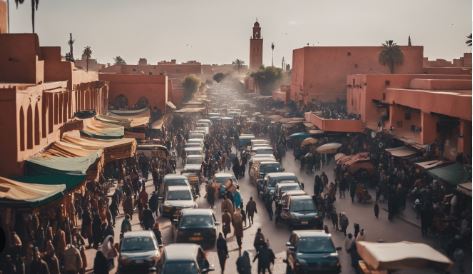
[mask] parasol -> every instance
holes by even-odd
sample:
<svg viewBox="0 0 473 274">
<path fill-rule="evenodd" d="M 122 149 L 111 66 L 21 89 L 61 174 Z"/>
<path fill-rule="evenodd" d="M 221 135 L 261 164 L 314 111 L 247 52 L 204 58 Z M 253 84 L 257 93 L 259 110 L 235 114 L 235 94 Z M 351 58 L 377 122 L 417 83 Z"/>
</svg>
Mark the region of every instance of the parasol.
<svg viewBox="0 0 473 274">
<path fill-rule="evenodd" d="M 301 144 L 301 147 L 305 147 L 304 146 L 316 144 L 318 141 L 318 140 L 312 137 L 307 137 L 309 138 L 304 139 Z"/>
<path fill-rule="evenodd" d="M 322 145 L 318 147 L 317 147 L 316 151 L 321 154 L 327 154 L 336 153 L 338 149 L 343 145 L 339 143 L 329 143 Z"/>
<path fill-rule="evenodd" d="M 289 136 L 290 139 L 304 139 L 310 137 L 310 135 L 308 133 L 304 132 L 296 132 L 298 133 L 294 133 Z"/>
</svg>

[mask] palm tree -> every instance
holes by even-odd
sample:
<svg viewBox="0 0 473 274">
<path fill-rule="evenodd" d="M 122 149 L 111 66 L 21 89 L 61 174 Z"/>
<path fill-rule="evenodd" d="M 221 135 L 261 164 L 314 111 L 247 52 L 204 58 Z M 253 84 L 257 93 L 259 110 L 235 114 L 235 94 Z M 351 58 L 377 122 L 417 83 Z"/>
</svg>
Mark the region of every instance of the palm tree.
<svg viewBox="0 0 473 274">
<path fill-rule="evenodd" d="M 245 63 L 244 61 L 237 58 L 236 60 L 231 63 L 236 67 L 238 72 L 240 72 L 240 70 L 244 64 Z"/>
<path fill-rule="evenodd" d="M 83 56 L 87 57 L 86 58 L 86 71 L 88 71 L 89 61 L 89 60 L 91 57 L 92 51 L 90 46 L 86 46 L 84 49 L 83 53 Z"/>
<path fill-rule="evenodd" d="M 467 37 L 467 38 L 466 42 L 465 42 L 467 46 L 471 47 L 472 45 L 472 33 L 470 33 Z"/>
<path fill-rule="evenodd" d="M 126 63 L 124 59 L 120 56 L 116 56 L 114 59 L 115 64 L 118 65 L 125 65 Z"/>
<path fill-rule="evenodd" d="M 39 4 L 39 0 L 31 0 L 31 7 L 32 25 L 32 32 L 35 33 L 35 13 L 38 9 Z M 16 7 L 18 8 L 18 5 L 24 3 L 24 0 L 15 0 Z"/>
<path fill-rule="evenodd" d="M 401 65 L 403 62 L 403 53 L 401 49 L 397 44 L 392 41 L 394 40 L 389 40 L 382 44 L 383 48 L 380 53 L 379 56 L 379 61 L 382 65 L 386 65 L 389 67 L 390 73 L 394 73 L 394 69 L 396 65 Z"/>
</svg>

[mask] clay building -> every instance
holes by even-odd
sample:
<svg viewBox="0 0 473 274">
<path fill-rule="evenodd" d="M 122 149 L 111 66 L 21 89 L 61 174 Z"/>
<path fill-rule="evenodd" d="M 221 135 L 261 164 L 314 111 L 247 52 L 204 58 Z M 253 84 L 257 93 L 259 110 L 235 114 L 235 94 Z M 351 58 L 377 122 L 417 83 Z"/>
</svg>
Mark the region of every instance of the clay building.
<svg viewBox="0 0 473 274">
<path fill-rule="evenodd" d="M 5 0 L 0 0 L 0 34 L 3 33 L 8 33 L 8 2 Z"/>
<path fill-rule="evenodd" d="M 308 46 L 293 50 L 291 90 L 290 99 L 304 105 L 313 100 L 326 102 L 335 101 L 338 99 L 344 100 L 346 97 L 346 88 L 345 83 L 347 75 L 365 73 L 369 74 L 378 73 L 389 73 L 388 67 L 383 65 L 379 62 L 379 54 L 382 50 L 382 46 L 358 46 L 336 47 L 323 46 L 321 47 Z M 395 67 L 395 73 L 404 74 L 418 74 L 423 73 L 423 46 L 400 46 L 404 56 L 404 62 L 400 65 Z"/>
<path fill-rule="evenodd" d="M 62 60 L 60 47 L 41 47 L 37 34 L 0 34 L 0 107 L 2 111 L 0 118 L 0 128 L 9 134 L 0 134 L 0 148 L 2 155 L 0 162 L 0 176 L 16 176 L 21 175 L 23 161 L 40 151 L 53 142 L 59 140 L 62 133 L 70 129 L 80 129 L 81 123 L 74 119 L 74 115 L 77 111 L 86 110 L 95 110 L 98 114 L 106 112 L 108 97 L 108 88 L 105 82 L 99 81 L 97 73 L 80 70 L 74 67 L 73 63 Z"/>
</svg>

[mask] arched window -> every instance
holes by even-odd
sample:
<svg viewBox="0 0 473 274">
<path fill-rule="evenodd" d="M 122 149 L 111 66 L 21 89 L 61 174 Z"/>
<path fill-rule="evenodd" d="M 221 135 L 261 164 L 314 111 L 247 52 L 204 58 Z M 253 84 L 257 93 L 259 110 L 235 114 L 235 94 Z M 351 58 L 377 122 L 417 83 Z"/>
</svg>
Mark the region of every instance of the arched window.
<svg viewBox="0 0 473 274">
<path fill-rule="evenodd" d="M 40 143 L 40 130 L 41 132 L 40 125 L 39 106 L 39 105 L 37 102 L 35 106 L 34 117 L 34 143 L 35 145 L 39 145 Z"/>
<path fill-rule="evenodd" d="M 24 151 L 25 149 L 25 122 L 24 111 L 22 107 L 20 107 L 19 114 L 19 137 L 20 151 Z"/>
<path fill-rule="evenodd" d="M 85 92 L 85 105 L 84 109 L 87 110 L 91 109 L 91 101 L 90 92 L 91 91 L 87 90 Z"/>
<path fill-rule="evenodd" d="M 117 96 L 114 101 L 114 106 L 119 109 L 122 109 L 127 107 L 128 105 L 128 100 L 126 96 L 122 94 L 121 94 Z"/>
<path fill-rule="evenodd" d="M 63 117 L 63 121 L 66 122 L 67 122 L 68 117 L 67 115 L 68 111 L 69 99 L 69 95 L 70 93 L 68 92 L 64 94 L 63 111 L 62 115 Z"/>
<path fill-rule="evenodd" d="M 64 94 L 60 93 L 62 94 L 59 94 L 59 98 L 58 111 L 58 123 L 62 124 L 63 122 L 63 118 L 62 113 L 63 115 L 64 101 Z"/>
<path fill-rule="evenodd" d="M 55 94 L 53 95 L 54 99 L 54 107 L 53 105 L 54 113 L 54 123 L 55 125 L 58 124 L 59 118 L 58 120 L 59 116 L 59 110 L 58 112 L 59 106 L 59 95 L 57 94 Z"/>
<path fill-rule="evenodd" d="M 42 97 L 42 101 L 41 120 L 41 133 L 42 138 L 46 138 L 47 134 L 47 130 L 48 108 L 48 97 L 49 96 L 45 95 Z"/>
<path fill-rule="evenodd" d="M 47 102 L 48 106 L 48 133 L 52 133 L 53 132 L 54 120 L 54 95 L 50 94 L 47 94 L 48 98 Z"/>
<path fill-rule="evenodd" d="M 146 96 L 145 98 L 144 96 L 140 98 L 137 102 L 135 106 L 138 110 L 139 109 L 145 108 L 149 106 L 149 101 Z"/>
<path fill-rule="evenodd" d="M 33 113 L 31 105 L 29 105 L 27 111 L 27 115 L 26 126 L 27 130 L 26 133 L 27 145 L 27 149 L 32 149 L 33 147 Z"/>
</svg>

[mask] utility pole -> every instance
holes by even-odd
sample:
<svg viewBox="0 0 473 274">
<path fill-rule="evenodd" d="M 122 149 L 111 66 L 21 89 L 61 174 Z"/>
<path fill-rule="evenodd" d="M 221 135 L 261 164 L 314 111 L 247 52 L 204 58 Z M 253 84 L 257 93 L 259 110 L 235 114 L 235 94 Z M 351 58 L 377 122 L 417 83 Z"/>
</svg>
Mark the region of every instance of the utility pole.
<svg viewBox="0 0 473 274">
<path fill-rule="evenodd" d="M 274 67 L 273 56 L 275 46 L 273 42 L 271 45 L 272 53 L 272 67 Z"/>
</svg>

